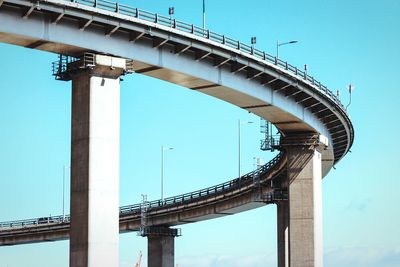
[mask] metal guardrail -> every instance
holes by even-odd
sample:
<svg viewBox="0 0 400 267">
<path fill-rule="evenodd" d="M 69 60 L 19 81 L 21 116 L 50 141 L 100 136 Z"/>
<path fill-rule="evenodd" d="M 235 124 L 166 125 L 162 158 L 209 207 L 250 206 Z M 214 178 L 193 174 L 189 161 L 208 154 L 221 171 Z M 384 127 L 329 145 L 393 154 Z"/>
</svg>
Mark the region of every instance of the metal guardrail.
<svg viewBox="0 0 400 267">
<path fill-rule="evenodd" d="M 146 205 L 147 211 L 149 213 L 152 209 L 163 208 L 175 205 L 188 203 L 215 195 L 244 187 L 250 185 L 255 180 L 259 181 L 259 177 L 271 170 L 281 159 L 283 155 L 280 153 L 266 164 L 257 169 L 238 178 L 207 188 L 184 194 L 159 200 L 150 201 L 143 203 L 125 206 L 120 207 L 120 216 L 137 214 L 140 215 L 143 205 Z M 70 216 L 68 215 L 64 217 L 62 216 L 52 216 L 33 219 L 23 220 L 4 222 L 0 222 L 0 232 L 3 230 L 8 230 L 16 228 L 22 228 L 33 227 L 66 223 L 70 223 Z"/>
<path fill-rule="evenodd" d="M 32 219 L 25 220 L 21 220 L 6 222 L 0 222 L 0 231 L 5 229 L 14 228 L 23 228 L 36 226 L 54 224 L 69 223 L 70 221 L 70 216 L 64 216 L 64 218 L 61 214 L 60 216 L 54 216 L 44 217 Z"/>
<path fill-rule="evenodd" d="M 158 200 L 146 202 L 147 208 L 149 212 L 152 208 L 157 208 L 175 205 L 178 204 L 184 204 L 185 202 L 198 200 L 198 199 L 207 197 L 224 192 L 230 191 L 234 189 L 239 189 L 244 186 L 252 183 L 254 178 L 259 177 L 269 171 L 273 167 L 277 164 L 282 157 L 282 154 L 280 153 L 270 161 L 266 164 L 259 168 L 238 178 L 229 181 L 210 187 L 184 194 L 167 198 L 163 200 Z M 144 204 L 144 203 L 120 207 L 120 214 L 133 213 L 139 213 L 141 209 Z"/>
<path fill-rule="evenodd" d="M 251 55 L 266 62 L 274 64 L 279 68 L 288 72 L 300 79 L 309 83 L 322 94 L 326 96 L 341 108 L 346 115 L 347 112 L 340 100 L 330 89 L 317 80 L 312 76 L 308 75 L 307 71 L 303 71 L 285 61 L 282 60 L 250 45 L 231 38 L 194 25 L 177 20 L 173 18 L 150 12 L 115 2 L 104 0 L 66 0 L 66 1 L 80 4 L 133 17 L 158 24 L 188 33 L 192 34 L 196 36 L 205 38 L 218 43 Z"/>
</svg>

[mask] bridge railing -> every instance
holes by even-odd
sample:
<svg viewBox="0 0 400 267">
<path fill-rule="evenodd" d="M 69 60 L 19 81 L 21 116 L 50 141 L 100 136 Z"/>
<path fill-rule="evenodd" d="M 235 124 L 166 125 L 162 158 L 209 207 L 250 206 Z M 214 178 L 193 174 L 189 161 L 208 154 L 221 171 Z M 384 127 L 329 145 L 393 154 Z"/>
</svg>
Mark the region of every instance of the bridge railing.
<svg viewBox="0 0 400 267">
<path fill-rule="evenodd" d="M 32 219 L 24 220 L 20 220 L 5 222 L 0 222 L 0 231 L 4 229 L 13 228 L 22 228 L 35 226 L 51 224 L 55 224 L 66 223 L 70 221 L 70 216 L 64 216 L 60 215 L 58 216 L 54 216 L 44 217 Z"/>
<path fill-rule="evenodd" d="M 299 69 L 291 64 L 254 47 L 254 46 L 243 43 L 239 41 L 197 26 L 187 23 L 179 21 L 170 17 L 146 11 L 126 5 L 106 0 L 66 0 L 68 1 L 105 10 L 122 14 L 176 29 L 188 33 L 201 37 L 206 38 L 210 40 L 251 55 L 263 61 L 274 64 L 279 68 L 287 71 L 298 78 L 303 80 L 309 83 L 317 90 L 326 96 L 337 105 L 346 113 L 347 113 L 345 108 L 338 97 L 330 90 L 305 71 Z"/>
<path fill-rule="evenodd" d="M 156 200 L 138 204 L 124 206 L 120 207 L 120 215 L 133 214 L 140 214 L 144 205 L 146 205 L 147 211 L 151 211 L 151 209 L 162 208 L 178 204 L 182 204 L 219 194 L 223 192 L 227 192 L 235 189 L 239 189 L 243 186 L 251 184 L 253 180 L 258 178 L 273 168 L 279 161 L 282 157 L 282 154 L 280 153 L 267 163 L 259 168 L 238 178 L 214 186 L 188 193 L 166 198 L 163 200 Z M 56 216 L 43 217 L 34 219 L 0 222 L 0 231 L 10 229 L 42 226 L 66 223 L 70 222 L 70 215 L 64 216 L 60 215 Z"/>
<path fill-rule="evenodd" d="M 257 169 L 238 178 L 229 181 L 210 187 L 188 193 L 167 198 L 158 200 L 151 201 L 144 203 L 132 205 L 124 206 L 120 207 L 120 214 L 133 213 L 139 213 L 143 206 L 145 204 L 148 211 L 155 208 L 159 208 L 179 204 L 183 204 L 190 201 L 194 201 L 224 192 L 233 190 L 249 184 L 253 182 L 253 179 L 256 179 L 266 173 L 277 164 L 282 157 L 282 154 L 279 154 L 266 164 Z"/>
</svg>

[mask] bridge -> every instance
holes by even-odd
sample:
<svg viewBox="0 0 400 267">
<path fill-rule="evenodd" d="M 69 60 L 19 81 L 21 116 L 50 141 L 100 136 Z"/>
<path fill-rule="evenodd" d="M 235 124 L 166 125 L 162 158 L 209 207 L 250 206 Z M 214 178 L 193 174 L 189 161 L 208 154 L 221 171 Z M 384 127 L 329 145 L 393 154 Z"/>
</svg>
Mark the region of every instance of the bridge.
<svg viewBox="0 0 400 267">
<path fill-rule="evenodd" d="M 174 237 L 180 233 L 171 226 L 219 217 L 274 203 L 278 205 L 278 266 L 323 266 L 321 180 L 350 150 L 354 137 L 354 129 L 345 108 L 329 89 L 306 72 L 265 52 L 221 34 L 167 17 L 105 0 L 41 0 L 37 1 L 17 0 L 0 0 L 0 41 L 33 49 L 37 49 L 60 54 L 60 60 L 53 66 L 56 79 L 72 82 L 71 198 L 71 215 L 66 217 L 48 217 L 0 224 L 0 245 L 9 245 L 60 240 L 70 238 L 70 266 L 118 266 L 118 232 L 139 231 L 148 238 L 149 266 L 174 266 Z M 223 184 L 167 199 L 119 208 L 119 78 L 133 72 L 171 82 L 223 100 L 257 115 L 273 123 L 281 134 L 279 155 L 260 169 Z M 142 209 L 146 209 L 146 228 L 141 229 Z"/>
</svg>

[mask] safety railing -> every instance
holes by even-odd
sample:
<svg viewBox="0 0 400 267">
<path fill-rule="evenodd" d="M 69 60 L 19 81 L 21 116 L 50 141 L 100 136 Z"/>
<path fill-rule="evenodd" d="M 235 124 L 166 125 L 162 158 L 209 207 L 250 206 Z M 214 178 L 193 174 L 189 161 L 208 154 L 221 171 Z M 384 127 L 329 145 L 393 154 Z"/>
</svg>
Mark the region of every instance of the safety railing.
<svg viewBox="0 0 400 267">
<path fill-rule="evenodd" d="M 176 205 L 180 204 L 184 204 L 188 202 L 192 202 L 203 198 L 207 198 L 213 195 L 216 195 L 224 192 L 231 191 L 235 189 L 239 189 L 252 183 L 254 179 L 259 177 L 266 173 L 271 169 L 279 162 L 283 155 L 280 153 L 270 161 L 266 164 L 257 169 L 238 178 L 229 181 L 210 187 L 188 193 L 167 198 L 161 200 L 161 199 L 139 204 L 124 206 L 120 207 L 120 214 L 133 213 L 140 213 L 142 207 L 144 204 L 149 212 L 152 209 Z"/>
<path fill-rule="evenodd" d="M 52 224 L 54 224 L 69 223 L 70 219 L 70 215 L 66 216 L 59 215 L 61 216 L 53 216 L 37 218 L 33 219 L 23 220 L 19 220 L 7 222 L 0 222 L 0 231 L 5 230 L 9 228 L 22 228 L 36 226 Z"/>
<path fill-rule="evenodd" d="M 280 153 L 266 164 L 255 170 L 240 177 L 214 186 L 188 193 L 167 198 L 160 200 L 148 201 L 144 203 L 125 206 L 120 207 L 120 216 L 130 214 L 136 214 L 140 215 L 143 205 L 146 205 L 147 212 L 151 212 L 151 209 L 162 208 L 175 205 L 188 203 L 215 195 L 244 187 L 250 185 L 255 180 L 260 181 L 259 178 L 273 168 L 282 158 L 282 153 Z M 19 228 L 43 226 L 51 224 L 55 224 L 68 223 L 70 220 L 70 215 L 65 216 L 52 216 L 33 219 L 23 220 L 4 222 L 0 222 L 0 232 L 3 230 L 7 230 L 15 228 Z"/>
<path fill-rule="evenodd" d="M 347 113 L 345 108 L 336 94 L 334 94 L 331 90 L 304 71 L 280 59 L 254 47 L 254 46 L 243 43 L 239 41 L 197 26 L 185 22 L 179 21 L 171 17 L 165 16 L 159 14 L 146 11 L 126 5 L 106 0 L 68 0 L 68 1 L 109 11 L 133 17 L 179 30 L 186 33 L 190 33 L 197 36 L 205 38 L 210 40 L 253 56 L 263 61 L 276 65 L 277 67 L 290 73 L 298 78 L 307 82 L 320 92 L 326 96 L 341 108 L 343 112 Z"/>
</svg>

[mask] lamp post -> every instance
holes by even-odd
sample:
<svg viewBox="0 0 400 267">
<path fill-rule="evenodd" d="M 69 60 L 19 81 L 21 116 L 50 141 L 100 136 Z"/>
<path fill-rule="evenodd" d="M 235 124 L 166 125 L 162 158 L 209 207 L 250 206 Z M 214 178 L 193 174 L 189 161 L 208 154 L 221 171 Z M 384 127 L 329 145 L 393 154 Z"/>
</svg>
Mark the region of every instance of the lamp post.
<svg viewBox="0 0 400 267">
<path fill-rule="evenodd" d="M 251 52 L 253 55 L 254 51 L 254 46 L 256 43 L 256 37 L 251 37 Z"/>
<path fill-rule="evenodd" d="M 354 89 L 354 86 L 351 84 L 350 83 L 348 87 L 349 95 L 349 102 L 347 106 L 345 108 L 346 112 L 348 108 L 351 104 L 352 99 L 351 96 L 352 98 L 352 93 Z"/>
<path fill-rule="evenodd" d="M 161 146 L 161 199 L 164 200 L 164 151 L 168 150 L 172 150 L 174 148 L 170 147 L 167 147 Z"/>
<path fill-rule="evenodd" d="M 174 16 L 174 7 L 169 7 L 169 14 L 171 18 L 173 14 Z"/>
<path fill-rule="evenodd" d="M 63 168 L 63 192 L 62 196 L 63 194 L 62 209 L 62 216 L 64 222 L 65 219 L 65 185 L 66 173 L 66 169 L 70 169 L 70 167 L 64 165 Z"/>
<path fill-rule="evenodd" d="M 203 30 L 205 30 L 206 26 L 206 21 L 205 6 L 205 0 L 203 0 Z"/>
<path fill-rule="evenodd" d="M 292 41 L 280 43 L 281 42 L 277 41 L 276 46 L 276 57 L 278 60 L 279 54 L 279 47 L 284 45 L 293 44 L 297 43 L 299 41 L 293 40 Z"/>
<path fill-rule="evenodd" d="M 244 124 L 250 124 L 254 122 L 248 121 L 244 121 L 238 120 L 238 176 L 239 180 L 241 177 L 241 125 Z"/>
<path fill-rule="evenodd" d="M 170 23 L 171 27 L 175 28 L 175 23 L 172 19 L 173 14 L 174 16 L 174 7 L 169 7 L 168 14 L 169 12 L 170 19 Z"/>
</svg>

